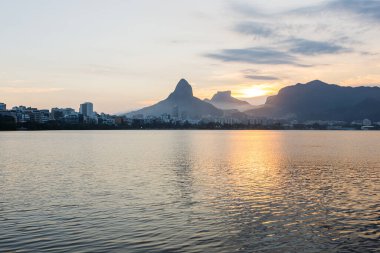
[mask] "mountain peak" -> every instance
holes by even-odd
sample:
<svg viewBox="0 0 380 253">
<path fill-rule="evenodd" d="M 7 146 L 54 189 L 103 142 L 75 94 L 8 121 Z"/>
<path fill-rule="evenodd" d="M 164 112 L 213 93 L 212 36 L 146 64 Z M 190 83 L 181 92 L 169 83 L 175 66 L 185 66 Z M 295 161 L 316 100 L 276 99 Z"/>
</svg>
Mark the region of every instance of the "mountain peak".
<svg viewBox="0 0 380 253">
<path fill-rule="evenodd" d="M 181 79 L 176 86 L 175 91 L 170 94 L 169 98 L 180 98 L 193 97 L 193 93 L 191 85 L 184 79 Z"/>
<path fill-rule="evenodd" d="M 244 111 L 250 109 L 252 109 L 252 107 L 248 102 L 240 100 L 231 96 L 231 91 L 218 91 L 212 98 L 211 100 L 207 99 L 205 99 L 205 101 L 211 104 L 220 109 L 227 110 L 231 110 L 236 109 L 234 110 Z"/>
<path fill-rule="evenodd" d="M 318 80 L 315 80 L 311 81 L 305 84 L 310 85 L 328 85 L 328 84 L 322 81 Z"/>
<path fill-rule="evenodd" d="M 222 100 L 231 98 L 232 97 L 231 95 L 231 91 L 219 91 L 215 94 L 214 94 L 211 100 L 218 100 L 222 99 Z"/>
<path fill-rule="evenodd" d="M 223 117 L 223 111 L 217 108 L 211 104 L 201 100 L 193 95 L 193 91 L 191 86 L 185 79 L 181 79 L 176 86 L 175 90 L 165 99 L 155 104 L 130 113 L 129 114 L 130 116 L 137 115 L 143 115 L 143 117 L 153 116 L 156 117 L 160 117 L 164 114 L 170 115 L 171 117 L 186 120 L 192 119 L 199 120 L 205 117 Z"/>
</svg>

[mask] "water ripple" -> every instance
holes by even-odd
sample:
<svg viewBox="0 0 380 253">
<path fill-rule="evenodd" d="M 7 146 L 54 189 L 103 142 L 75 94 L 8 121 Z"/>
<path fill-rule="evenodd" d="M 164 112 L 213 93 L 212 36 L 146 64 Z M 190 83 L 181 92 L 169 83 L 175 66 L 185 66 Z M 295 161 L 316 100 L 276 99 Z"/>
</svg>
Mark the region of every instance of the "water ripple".
<svg viewBox="0 0 380 253">
<path fill-rule="evenodd" d="M 59 132 L 28 132 L 0 133 L 0 252 L 363 252 L 380 252 L 380 156 L 380 136 L 377 132 L 247 131 L 63 131 Z"/>
</svg>

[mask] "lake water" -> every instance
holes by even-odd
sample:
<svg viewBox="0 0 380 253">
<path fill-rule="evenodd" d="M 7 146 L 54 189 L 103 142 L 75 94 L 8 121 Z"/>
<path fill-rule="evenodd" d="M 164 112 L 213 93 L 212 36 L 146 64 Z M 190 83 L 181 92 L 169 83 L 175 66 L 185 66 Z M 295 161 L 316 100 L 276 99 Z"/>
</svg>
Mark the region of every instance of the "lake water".
<svg viewBox="0 0 380 253">
<path fill-rule="evenodd" d="M 380 132 L 340 131 L 48 131 L 44 132 L 0 132 L 0 252 L 229 252 L 380 252 Z"/>
</svg>

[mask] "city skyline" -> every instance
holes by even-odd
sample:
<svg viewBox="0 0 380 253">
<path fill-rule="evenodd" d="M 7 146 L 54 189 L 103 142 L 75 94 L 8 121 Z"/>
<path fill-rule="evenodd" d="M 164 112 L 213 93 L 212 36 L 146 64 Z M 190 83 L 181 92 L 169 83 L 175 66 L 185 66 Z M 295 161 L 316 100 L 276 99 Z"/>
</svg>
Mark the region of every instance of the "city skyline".
<svg viewBox="0 0 380 253">
<path fill-rule="evenodd" d="M 194 86 L 197 98 L 209 98 L 218 91 L 231 90 L 234 96 L 242 98 L 276 94 L 281 87 L 315 79 L 352 86 L 367 85 L 371 86 L 379 84 L 379 31 L 379 1 L 369 0 L 359 1 L 345 0 L 314 0 L 304 4 L 297 1 L 220 1 L 167 2 L 159 3 L 155 1 L 110 1 L 67 1 L 63 2 L 53 1 L 8 1 L 0 3 L 2 38 L 2 56 L 0 60 L 0 83 L 1 101 L 11 106 L 22 104 L 32 105 L 41 108 L 52 108 L 56 103 L 66 107 L 75 107 L 84 101 L 93 101 L 100 112 L 115 113 L 126 112 L 152 104 L 164 98 L 167 92 L 179 78 L 187 78 Z"/>
<path fill-rule="evenodd" d="M 371 123 L 373 119 L 376 125 L 380 125 L 380 115 L 378 110 L 380 103 L 380 87 L 347 87 L 334 84 L 329 84 L 319 80 L 313 80 L 306 83 L 298 83 L 294 85 L 285 87 L 279 91 L 277 95 L 269 97 L 264 105 L 256 106 L 232 96 L 230 91 L 216 93 L 211 99 L 200 99 L 194 96 L 193 88 L 187 80 L 181 79 L 166 99 L 138 110 L 120 114 L 109 114 L 99 111 L 94 111 L 94 104 L 90 102 L 84 102 L 79 105 L 79 110 L 59 105 L 55 105 L 51 110 L 22 105 L 10 107 L 0 101 L 0 117 L 4 117 L 5 121 L 20 129 L 24 129 L 24 123 L 30 124 L 47 124 L 54 128 L 54 122 L 72 125 L 83 123 L 89 125 L 97 125 L 100 119 L 101 124 L 116 125 L 116 119 L 121 119 L 120 124 L 126 120 L 133 125 L 133 121 L 148 123 L 157 122 L 173 123 L 175 127 L 182 124 L 196 125 L 208 123 L 226 125 L 240 124 L 248 126 L 255 122 L 270 122 L 274 126 L 281 124 L 296 126 L 301 123 L 311 126 L 322 124 L 337 127 L 343 127 L 342 123 L 347 130 L 347 124 L 355 125 L 362 124 L 366 127 L 372 127 Z M 27 129 L 34 126 L 27 125 Z"/>
</svg>

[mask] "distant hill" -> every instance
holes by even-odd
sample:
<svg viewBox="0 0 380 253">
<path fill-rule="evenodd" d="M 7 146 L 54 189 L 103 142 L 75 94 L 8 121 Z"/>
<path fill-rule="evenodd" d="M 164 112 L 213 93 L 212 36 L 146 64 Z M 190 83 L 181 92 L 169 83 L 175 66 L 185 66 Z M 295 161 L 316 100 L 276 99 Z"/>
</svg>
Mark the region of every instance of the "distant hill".
<svg viewBox="0 0 380 253">
<path fill-rule="evenodd" d="M 295 118 L 301 120 L 340 120 L 347 121 L 358 120 L 366 118 L 377 121 L 380 120 L 380 87 L 345 87 L 332 84 L 328 84 L 318 80 L 315 80 L 305 84 L 298 84 L 281 89 L 277 95 L 268 97 L 265 105 L 259 108 L 247 111 L 247 114 L 254 116 L 259 116 L 275 118 Z"/>
<path fill-rule="evenodd" d="M 255 107 L 245 101 L 240 100 L 235 98 L 231 96 L 231 91 L 219 91 L 213 96 L 211 100 L 209 99 L 205 99 L 204 101 L 209 103 L 220 109 L 225 110 L 230 110 L 235 109 L 242 112 L 253 108 Z"/>
<path fill-rule="evenodd" d="M 206 102 L 203 101 L 193 96 L 193 91 L 191 86 L 185 79 L 181 79 L 178 83 L 174 91 L 164 100 L 156 104 L 144 108 L 136 111 L 131 112 L 126 115 L 131 116 L 137 115 L 150 116 L 154 116 L 158 117 L 164 114 L 168 114 L 174 117 L 185 119 L 200 119 L 203 117 L 209 117 L 207 116 L 218 117 L 223 116 L 223 111 Z"/>
<path fill-rule="evenodd" d="M 263 95 L 263 96 L 254 97 L 250 97 L 242 98 L 243 100 L 248 102 L 249 103 L 254 106 L 260 106 L 264 104 L 265 104 L 266 101 L 268 96 L 267 95 Z"/>
</svg>

